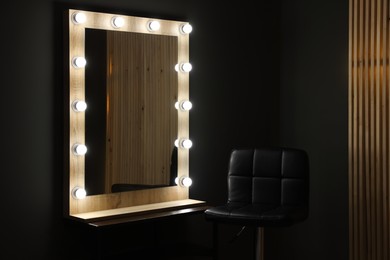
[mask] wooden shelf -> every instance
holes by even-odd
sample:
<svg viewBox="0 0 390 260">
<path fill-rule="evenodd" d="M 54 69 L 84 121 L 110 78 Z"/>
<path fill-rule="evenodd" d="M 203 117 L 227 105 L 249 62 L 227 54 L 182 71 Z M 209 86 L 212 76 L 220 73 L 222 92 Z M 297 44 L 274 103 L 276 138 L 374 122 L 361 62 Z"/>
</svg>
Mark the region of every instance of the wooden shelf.
<svg viewBox="0 0 390 260">
<path fill-rule="evenodd" d="M 131 222 L 147 220 L 172 216 L 179 215 L 201 213 L 208 208 L 206 203 L 207 202 L 189 199 L 179 200 L 165 202 L 148 204 L 137 206 L 127 207 L 115 209 L 98 211 L 91 212 L 71 215 L 70 218 L 79 221 L 86 223 L 92 226 L 99 227 Z"/>
</svg>

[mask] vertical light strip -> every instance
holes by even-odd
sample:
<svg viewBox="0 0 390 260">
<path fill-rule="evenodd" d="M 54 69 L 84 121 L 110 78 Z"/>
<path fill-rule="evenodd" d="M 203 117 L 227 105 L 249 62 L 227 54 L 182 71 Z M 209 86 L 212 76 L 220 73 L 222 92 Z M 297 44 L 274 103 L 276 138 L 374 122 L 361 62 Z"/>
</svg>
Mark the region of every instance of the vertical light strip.
<svg viewBox="0 0 390 260">
<path fill-rule="evenodd" d="M 85 185 L 84 173 L 85 169 L 85 160 L 84 156 L 75 156 L 72 148 L 74 144 L 78 143 L 85 144 L 85 113 L 78 113 L 73 110 L 72 106 L 72 102 L 76 100 L 85 100 L 85 83 L 84 68 L 76 68 L 71 64 L 74 57 L 85 57 L 85 50 L 84 46 L 85 36 L 84 31 L 85 29 L 84 24 L 74 24 L 73 22 L 69 22 L 69 102 L 69 159 L 69 192 L 70 204 L 69 208 L 70 214 L 77 213 L 77 206 L 83 202 L 73 200 L 72 191 L 74 187 L 84 187 Z M 69 20 L 72 20 L 72 11 L 69 14 Z"/>
<path fill-rule="evenodd" d="M 370 40 L 370 21 L 368 18 L 370 14 L 370 2 L 366 0 L 364 8 L 364 14 L 366 18 L 364 21 L 364 30 L 365 34 L 364 41 L 364 102 L 365 106 L 364 113 L 364 126 L 365 150 L 370 150 L 370 127 L 369 120 L 370 116 L 369 105 L 369 97 L 370 73 L 369 66 Z M 367 212 L 365 216 L 365 223 L 370 223 L 371 219 L 370 208 L 370 198 L 369 194 L 365 194 L 365 202 L 362 206 L 364 206 Z M 367 229 L 364 229 L 364 235 L 366 240 L 367 246 L 366 251 L 370 252 L 372 247 L 371 238 L 367 235 L 369 234 Z M 365 167 L 364 165 L 364 172 L 369 172 L 370 168 L 369 151 L 364 154 Z M 368 174 L 364 174 L 364 189 L 369 190 L 370 181 L 370 177 Z"/>
<path fill-rule="evenodd" d="M 376 234 L 375 230 L 376 222 L 375 204 L 376 200 L 375 195 L 375 86 L 375 75 L 374 70 L 375 66 L 374 61 L 374 57 L 372 56 L 375 52 L 375 7 L 376 1 L 369 0 L 370 6 L 370 50 L 369 62 L 370 80 L 370 86 L 369 90 L 370 94 L 370 102 L 369 106 L 370 112 L 370 146 L 368 152 L 369 156 L 370 172 L 369 170 L 370 179 L 370 183 L 368 193 L 370 197 L 370 210 L 371 222 L 367 228 L 368 232 L 371 242 L 371 253 L 368 258 L 375 259 L 376 251 Z"/>
<path fill-rule="evenodd" d="M 359 119 L 363 119 L 363 106 L 364 108 L 363 99 L 363 72 L 365 67 L 365 63 L 363 55 L 364 47 L 363 41 L 364 35 L 364 27 L 363 25 L 364 19 L 362 19 L 363 15 L 363 6 L 364 2 L 360 0 L 359 4 L 359 8 L 358 31 L 358 49 L 357 47 L 358 55 L 358 65 L 357 106 L 358 111 L 357 112 Z M 364 162 L 363 157 L 364 153 L 363 140 L 363 125 L 361 120 L 359 121 L 357 131 L 358 133 L 356 137 L 358 141 L 357 162 L 358 160 L 358 175 L 357 179 L 358 198 L 357 198 L 359 207 L 358 208 L 358 226 L 364 226 L 364 217 L 365 215 L 363 211 L 364 197 L 364 193 L 360 192 L 363 188 L 363 176 L 364 172 L 363 164 Z M 364 233 L 365 229 L 358 229 L 358 244 L 364 244 L 365 235 Z M 359 255 L 364 255 L 365 252 L 364 247 L 359 247 Z"/>
<path fill-rule="evenodd" d="M 390 118 L 389 120 L 390 112 L 390 104 L 389 100 L 390 92 L 390 68 L 388 60 L 390 56 L 390 31 L 389 33 L 390 28 L 388 23 L 386 23 L 386 27 L 385 31 L 387 32 L 387 42 L 385 47 L 387 52 L 386 53 L 386 62 L 385 60 L 386 68 L 385 72 L 386 80 L 386 86 L 387 94 L 386 98 L 387 102 L 386 106 L 387 118 L 387 123 L 385 124 L 387 128 L 386 134 L 387 136 L 387 146 L 386 144 L 387 158 L 386 162 L 387 164 L 387 171 L 390 171 Z M 385 192 L 385 198 L 387 198 L 385 202 L 387 206 L 386 210 L 387 214 L 386 219 L 390 219 L 390 176 L 387 174 L 387 180 L 383 182 L 386 187 Z M 390 259 L 390 223 L 386 221 L 387 225 L 387 229 L 385 229 L 385 233 L 387 238 L 387 244 L 384 244 L 388 251 L 387 255 Z M 386 8 L 384 8 L 385 16 L 387 18 L 387 22 L 389 22 L 390 16 L 390 4 L 386 1 Z"/>
<path fill-rule="evenodd" d="M 351 114 L 353 111 L 352 107 L 353 103 L 353 96 L 352 92 L 353 88 L 353 68 L 355 67 L 352 63 L 354 59 L 352 58 L 353 50 L 353 30 L 354 26 L 353 19 L 354 15 L 353 14 L 354 1 L 350 0 L 349 3 L 349 51 L 348 55 L 349 59 L 348 73 L 349 71 L 348 84 L 348 108 L 349 112 L 348 121 L 348 149 L 349 151 L 348 156 L 349 160 L 348 177 L 349 182 L 348 185 L 349 189 L 348 193 L 349 197 L 349 253 L 350 259 L 353 259 L 353 250 L 354 246 L 353 241 L 354 236 L 353 231 L 353 222 L 352 220 L 354 215 L 352 211 L 353 209 L 353 157 L 353 150 L 352 143 L 353 145 L 352 136 L 353 138 L 352 131 L 352 122 L 353 122 Z"/>
<path fill-rule="evenodd" d="M 374 260 L 389 259 L 390 253 L 390 234 L 389 191 L 390 187 L 389 168 L 390 157 L 389 150 L 390 109 L 389 102 L 389 58 L 390 38 L 388 21 L 389 5 L 388 0 L 350 0 L 349 7 L 349 96 L 349 220 L 349 248 L 350 260 Z"/>
<path fill-rule="evenodd" d="M 376 207 L 377 227 L 376 231 L 377 241 L 376 245 L 377 251 L 377 258 L 382 259 L 382 214 L 382 210 L 381 206 L 382 202 L 381 181 L 381 130 L 381 106 L 380 101 L 381 97 L 380 93 L 381 85 L 381 76 L 380 72 L 381 66 L 381 43 L 382 45 L 381 39 L 382 35 L 381 26 L 381 7 L 382 1 L 376 1 L 376 36 L 375 43 L 376 47 L 375 54 L 375 79 L 376 83 L 375 90 L 376 100 L 375 104 L 376 130 L 375 138 L 376 146 L 375 150 L 377 157 L 375 161 L 376 173 L 375 171 L 376 181 L 375 185 L 376 193 Z"/>
<path fill-rule="evenodd" d="M 382 178 L 381 182 L 382 206 L 382 216 L 383 228 L 381 229 L 383 242 L 382 242 L 381 246 L 383 249 L 383 259 L 388 259 L 389 254 L 388 241 L 388 234 L 387 232 L 389 223 L 388 218 L 389 218 L 388 211 L 388 197 L 386 196 L 388 172 L 388 163 L 387 156 L 388 146 L 386 145 L 388 142 L 388 127 L 387 123 L 388 119 L 387 107 L 388 101 L 388 92 L 387 88 L 388 76 L 387 72 L 388 66 L 386 62 L 386 58 L 388 55 L 388 45 L 387 41 L 388 33 L 388 24 L 387 26 L 388 19 L 387 15 L 388 1 L 383 1 L 383 4 L 381 12 L 381 24 L 382 30 L 381 57 L 385 57 L 385 59 L 381 58 L 381 71 L 380 71 L 382 83 L 381 99 L 382 99 L 381 109 L 382 117 L 381 123 L 382 131 L 382 139 L 380 142 L 382 146 L 381 148 L 382 158 L 382 172 L 381 170 Z"/>
</svg>

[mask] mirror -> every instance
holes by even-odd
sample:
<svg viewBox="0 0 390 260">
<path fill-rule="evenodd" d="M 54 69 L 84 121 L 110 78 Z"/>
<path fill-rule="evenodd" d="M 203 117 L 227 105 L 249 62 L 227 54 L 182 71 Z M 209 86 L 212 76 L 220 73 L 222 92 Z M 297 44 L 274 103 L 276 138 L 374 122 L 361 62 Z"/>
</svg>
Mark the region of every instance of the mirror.
<svg viewBox="0 0 390 260">
<path fill-rule="evenodd" d="M 66 14 L 65 19 L 68 41 L 66 47 L 65 86 L 68 92 L 66 114 L 66 145 L 67 153 L 65 166 L 64 212 L 65 216 L 83 220 L 104 218 L 135 212 L 139 214 L 141 204 L 156 209 L 172 205 L 181 206 L 200 202 L 189 199 L 188 187 L 189 179 L 189 149 L 192 143 L 189 139 L 189 74 L 191 67 L 189 60 L 189 33 L 191 28 L 187 22 L 148 18 L 70 9 Z M 178 185 L 172 185 L 173 176 L 177 176 Z M 112 192 L 115 184 L 118 184 L 116 192 Z M 142 186 L 145 190 L 135 186 Z"/>
<path fill-rule="evenodd" d="M 173 106 L 177 100 L 177 73 L 174 68 L 177 63 L 178 41 L 176 36 L 147 34 L 141 33 L 112 31 L 86 28 L 85 33 L 85 57 L 89 64 L 85 68 L 85 100 L 88 105 L 85 122 L 86 144 L 90 152 L 85 156 L 85 187 L 89 195 L 164 187 L 175 185 L 175 179 L 177 175 L 177 151 L 174 142 L 177 137 L 177 109 Z"/>
</svg>

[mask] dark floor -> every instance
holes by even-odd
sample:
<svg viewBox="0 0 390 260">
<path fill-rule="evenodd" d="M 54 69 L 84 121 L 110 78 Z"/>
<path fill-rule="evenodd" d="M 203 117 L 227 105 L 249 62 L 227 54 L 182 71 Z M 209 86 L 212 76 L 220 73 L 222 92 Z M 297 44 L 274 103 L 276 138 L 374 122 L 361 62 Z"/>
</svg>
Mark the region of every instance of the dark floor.
<svg viewBox="0 0 390 260">
<path fill-rule="evenodd" d="M 149 260 L 153 259 L 166 260 L 212 260 L 212 248 L 203 248 L 195 246 L 184 246 L 176 245 L 173 247 L 168 247 L 169 251 L 166 249 L 155 248 L 135 250 L 114 254 L 108 256 L 104 256 L 100 259 L 105 260 L 121 260 L 126 259 Z"/>
</svg>

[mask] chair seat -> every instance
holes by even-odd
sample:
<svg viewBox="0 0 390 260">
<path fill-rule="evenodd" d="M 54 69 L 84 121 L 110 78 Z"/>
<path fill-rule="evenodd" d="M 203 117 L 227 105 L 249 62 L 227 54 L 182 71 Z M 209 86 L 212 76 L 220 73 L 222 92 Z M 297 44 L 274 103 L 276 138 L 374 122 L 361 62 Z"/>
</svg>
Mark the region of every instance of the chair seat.
<svg viewBox="0 0 390 260">
<path fill-rule="evenodd" d="M 228 203 L 228 204 L 207 209 L 205 213 L 206 220 L 215 221 L 222 223 L 242 225 L 245 226 L 268 227 L 285 227 L 290 226 L 298 222 L 305 220 L 307 216 L 307 208 L 305 207 L 274 206 L 270 205 L 252 204 Z"/>
</svg>

